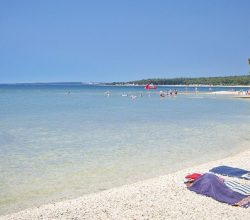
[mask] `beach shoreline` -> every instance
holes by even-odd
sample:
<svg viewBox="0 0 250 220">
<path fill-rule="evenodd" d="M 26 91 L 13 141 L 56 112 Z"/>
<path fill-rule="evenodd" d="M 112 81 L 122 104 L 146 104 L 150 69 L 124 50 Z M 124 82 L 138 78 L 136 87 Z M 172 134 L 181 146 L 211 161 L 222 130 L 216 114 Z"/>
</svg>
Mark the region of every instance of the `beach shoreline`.
<svg viewBox="0 0 250 220">
<path fill-rule="evenodd" d="M 196 218 L 205 219 L 249 219 L 250 213 L 250 209 L 235 207 L 220 203 L 210 198 L 188 191 L 183 183 L 183 178 L 187 173 L 198 172 L 206 172 L 214 166 L 223 165 L 227 165 L 250 170 L 250 149 L 249 149 L 226 158 L 213 161 L 203 164 L 191 167 L 172 173 L 154 178 L 141 181 L 135 183 L 114 188 L 96 193 L 88 194 L 77 198 L 26 209 L 19 212 L 0 216 L 1 220 L 14 219 L 192 219 Z M 237 179 L 238 182 L 249 184 L 246 180 Z"/>
</svg>

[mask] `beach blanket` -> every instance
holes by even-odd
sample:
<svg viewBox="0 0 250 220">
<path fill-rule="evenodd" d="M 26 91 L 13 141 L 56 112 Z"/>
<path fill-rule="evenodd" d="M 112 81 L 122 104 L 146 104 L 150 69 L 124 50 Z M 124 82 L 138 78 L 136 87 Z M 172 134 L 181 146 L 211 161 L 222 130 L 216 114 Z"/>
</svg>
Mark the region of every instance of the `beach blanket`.
<svg viewBox="0 0 250 220">
<path fill-rule="evenodd" d="M 188 189 L 195 192 L 206 196 L 211 197 L 216 200 L 227 204 L 240 206 L 246 208 L 250 206 L 250 197 L 234 191 L 226 186 L 224 182 L 219 179 L 220 178 L 213 174 L 206 173 L 197 179 Z"/>
<path fill-rule="evenodd" d="M 228 180 L 224 180 L 225 185 L 234 191 L 241 193 L 241 194 L 250 196 L 250 185 L 242 184 L 235 181 Z"/>
<path fill-rule="evenodd" d="M 237 168 L 226 166 L 220 166 L 216 167 L 208 171 L 215 173 L 227 176 L 236 177 L 250 180 L 250 171 L 245 170 L 243 169 Z"/>
</svg>

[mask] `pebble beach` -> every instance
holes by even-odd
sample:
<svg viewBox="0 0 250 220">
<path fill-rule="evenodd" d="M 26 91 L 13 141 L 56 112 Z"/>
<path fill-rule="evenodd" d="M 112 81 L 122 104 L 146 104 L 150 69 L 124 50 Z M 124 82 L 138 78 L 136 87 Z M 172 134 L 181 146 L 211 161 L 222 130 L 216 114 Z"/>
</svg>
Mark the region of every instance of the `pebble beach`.
<svg viewBox="0 0 250 220">
<path fill-rule="evenodd" d="M 0 209 L 0 220 L 250 220 L 250 53 L 246 51 L 249 41 L 250 1 L 138 1 L 48 1 L 27 1 L 0 1 Z"/>
<path fill-rule="evenodd" d="M 216 201 L 207 197 L 199 195 L 186 189 L 186 187 L 183 183 L 184 176 L 188 173 L 197 172 L 206 172 L 214 166 L 223 165 L 227 165 L 250 170 L 250 150 L 248 150 L 224 159 L 223 159 L 192 167 L 173 173 L 155 178 L 142 181 L 136 183 L 115 188 L 97 193 L 85 195 L 75 199 L 44 205 L 27 209 L 16 213 L 6 215 L 0 217 L 1 220 L 14 220 L 21 219 L 25 220 L 34 219 L 124 219 L 231 219 L 248 220 L 250 215 L 250 209 L 230 206 Z M 239 182 L 249 184 L 249 181 L 227 177 L 224 178 L 237 180 Z"/>
</svg>

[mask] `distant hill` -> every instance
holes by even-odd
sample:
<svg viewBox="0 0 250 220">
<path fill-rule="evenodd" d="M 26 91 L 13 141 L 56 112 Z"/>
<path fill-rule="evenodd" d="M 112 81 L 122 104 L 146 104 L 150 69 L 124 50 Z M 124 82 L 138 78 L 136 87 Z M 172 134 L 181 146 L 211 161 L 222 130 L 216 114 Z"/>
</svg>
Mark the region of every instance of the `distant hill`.
<svg viewBox="0 0 250 220">
<path fill-rule="evenodd" d="M 56 85 L 60 86 L 60 85 L 64 86 L 85 85 L 102 85 L 106 83 L 92 82 L 88 83 L 84 82 L 39 82 L 41 83 L 37 82 L 39 83 L 0 83 L 0 85 L 26 85 L 30 86 L 28 85 L 35 86 L 33 85 L 49 86 Z"/>
<path fill-rule="evenodd" d="M 134 81 L 124 82 L 117 82 L 109 83 L 112 85 L 123 85 L 128 84 L 143 85 L 153 83 L 151 84 L 158 85 L 218 85 L 229 86 L 242 85 L 247 86 L 245 85 L 250 85 L 250 76 L 244 75 L 240 76 L 236 76 L 216 77 L 209 77 L 189 78 L 169 78 L 171 79 L 163 78 L 155 78 L 138 80 Z"/>
<path fill-rule="evenodd" d="M 40 83 L 39 82 L 37 83 L 17 83 L 15 84 L 24 85 L 81 85 L 84 83 L 78 82 L 50 82 L 42 83 L 44 82 Z"/>
</svg>

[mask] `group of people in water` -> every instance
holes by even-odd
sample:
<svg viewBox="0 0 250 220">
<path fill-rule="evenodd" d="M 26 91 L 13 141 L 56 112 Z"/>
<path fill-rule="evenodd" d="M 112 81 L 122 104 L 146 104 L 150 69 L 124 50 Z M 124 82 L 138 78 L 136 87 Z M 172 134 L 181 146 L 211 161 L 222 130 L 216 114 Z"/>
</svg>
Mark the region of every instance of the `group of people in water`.
<svg viewBox="0 0 250 220">
<path fill-rule="evenodd" d="M 170 89 L 166 91 L 160 91 L 160 97 L 172 96 L 176 96 L 178 94 L 178 90 L 177 89 L 171 90 L 173 89 Z"/>
<path fill-rule="evenodd" d="M 133 100 L 139 97 L 143 97 L 145 95 L 149 96 L 150 98 L 151 94 L 152 93 L 148 92 L 145 94 L 142 92 L 135 94 L 131 94 L 123 92 L 121 96 L 124 97 L 128 97 L 132 99 Z M 178 94 L 178 90 L 176 89 L 169 89 L 171 90 L 164 91 L 160 91 L 159 94 L 161 98 L 169 96 L 176 96 Z M 110 91 L 106 91 L 104 94 L 108 97 L 112 94 L 111 93 Z"/>
<path fill-rule="evenodd" d="M 250 95 L 250 89 L 249 89 L 245 91 L 243 90 L 241 90 L 237 93 L 240 95 Z"/>
</svg>

